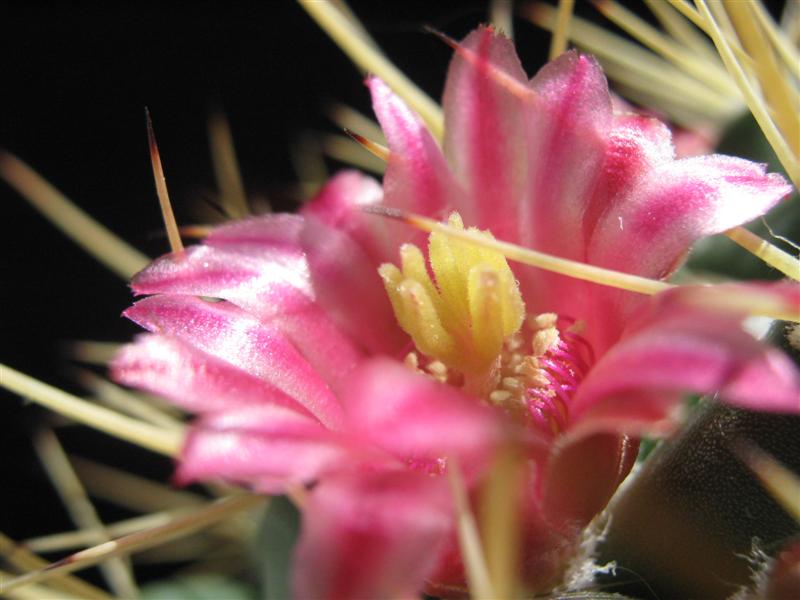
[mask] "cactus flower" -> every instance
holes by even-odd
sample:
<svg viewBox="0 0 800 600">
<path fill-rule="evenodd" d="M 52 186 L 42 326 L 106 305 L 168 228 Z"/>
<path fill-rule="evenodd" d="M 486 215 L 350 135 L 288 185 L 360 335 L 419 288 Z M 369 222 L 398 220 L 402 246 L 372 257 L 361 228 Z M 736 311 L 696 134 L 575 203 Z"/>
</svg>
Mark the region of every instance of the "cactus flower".
<svg viewBox="0 0 800 600">
<path fill-rule="evenodd" d="M 297 597 L 363 597 L 411 595 L 423 590 L 442 595 L 464 594 L 465 585 L 445 471 L 457 459 L 470 492 L 477 489 L 498 446 L 511 438 L 523 448 L 527 463 L 520 513 L 522 578 L 530 590 L 543 591 L 557 583 L 585 525 L 601 510 L 632 465 L 636 435 L 668 431 L 685 392 L 718 392 L 722 400 L 758 410 L 799 412 L 800 379 L 791 362 L 742 331 L 740 310 L 697 302 L 694 288 L 676 288 L 653 298 L 506 262 L 503 256 L 436 232 L 429 236 L 360 209 L 380 204 L 425 215 L 558 256 L 655 279 L 669 277 L 697 238 L 729 229 L 763 214 L 791 190 L 783 179 L 748 161 L 722 156 L 676 159 L 668 128 L 654 119 L 613 112 L 605 77 L 594 59 L 569 51 L 528 80 L 508 39 L 482 27 L 457 46 L 444 93 L 445 133 L 442 148 L 415 114 L 377 77 L 366 81 L 391 151 L 382 185 L 356 172 L 339 173 L 299 214 L 255 217 L 216 228 L 200 245 L 160 258 L 133 279 L 134 292 L 146 296 L 124 314 L 150 332 L 122 350 L 113 364 L 116 380 L 161 395 L 197 415 L 178 464 L 178 482 L 223 478 L 269 494 L 307 486 L 303 526 L 295 558 L 294 586 Z M 796 287 L 760 287 L 760 291 L 787 304 L 800 301 Z"/>
</svg>

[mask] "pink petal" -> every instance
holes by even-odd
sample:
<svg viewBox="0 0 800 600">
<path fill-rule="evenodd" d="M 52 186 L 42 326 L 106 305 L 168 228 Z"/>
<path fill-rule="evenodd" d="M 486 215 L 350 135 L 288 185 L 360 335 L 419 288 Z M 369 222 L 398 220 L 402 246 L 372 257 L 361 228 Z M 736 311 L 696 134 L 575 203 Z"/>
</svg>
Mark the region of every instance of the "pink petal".
<svg viewBox="0 0 800 600">
<path fill-rule="evenodd" d="M 306 219 L 303 240 L 317 302 L 325 312 L 325 316 L 337 323 L 346 334 L 371 353 L 389 354 L 395 356 L 408 344 L 408 337 L 398 326 L 389 300 L 377 270 L 378 264 L 371 260 L 354 240 L 343 232 L 320 221 L 310 214 Z M 314 336 L 321 334 L 319 328 L 309 328 Z M 332 349 L 327 355 L 332 359 L 338 358 Z"/>
<path fill-rule="evenodd" d="M 448 457 L 458 458 L 462 469 L 473 475 L 486 467 L 492 452 L 510 434 L 501 412 L 484 406 L 450 386 L 436 382 L 422 375 L 413 373 L 399 363 L 385 359 L 375 359 L 359 368 L 345 394 L 345 408 L 352 431 L 412 465 L 435 473 L 443 471 Z"/>
<path fill-rule="evenodd" d="M 113 379 L 121 383 L 168 398 L 176 405 L 193 412 L 217 412 L 254 404 L 272 404 L 288 408 L 303 415 L 312 416 L 306 408 L 287 395 L 266 382 L 224 361 L 203 352 L 177 339 L 148 334 L 139 336 L 135 343 L 127 345 L 116 355 L 110 366 Z"/>
<path fill-rule="evenodd" d="M 254 236 L 274 229 L 273 219 L 252 219 L 244 226 L 236 228 L 236 237 L 231 236 L 232 230 L 214 239 L 215 246 L 207 245 L 188 248 L 184 253 L 164 256 L 136 276 L 133 282 L 134 291 L 141 294 L 176 294 L 220 298 L 230 301 L 265 322 L 269 322 L 286 333 L 303 355 L 336 390 L 339 381 L 361 358 L 361 352 L 335 325 L 328 314 L 315 303 L 316 292 L 306 254 L 298 239 L 303 231 L 291 232 L 291 238 L 277 242 Z M 376 273 L 373 278 L 372 289 L 381 286 Z M 379 300 L 389 304 L 381 287 Z M 314 250 L 325 241 L 315 239 Z M 292 226 L 299 222 L 293 220 L 288 223 Z"/>
<path fill-rule="evenodd" d="M 720 156 L 675 160 L 669 130 L 657 121 L 643 117 L 627 115 L 617 118 L 610 136 L 602 175 L 584 215 L 583 232 L 588 245 L 584 260 L 592 264 L 654 278 L 665 278 L 679 265 L 692 243 L 700 237 L 725 230 L 764 213 L 790 190 L 780 175 L 765 175 L 763 166 L 739 159 Z M 585 318 L 589 325 L 587 334 L 600 354 L 617 340 L 627 320 L 646 301 L 643 296 L 607 288 L 571 282 L 562 278 L 550 278 L 549 290 L 564 299 L 558 310 L 577 318 Z"/>
<path fill-rule="evenodd" d="M 342 414 L 339 402 L 323 379 L 300 353 L 283 332 L 274 325 L 263 323 L 227 302 L 210 302 L 191 296 L 155 296 L 137 302 L 123 314 L 146 329 L 177 338 L 246 372 L 271 384 L 303 405 L 325 425 L 335 427 L 340 423 Z"/>
<path fill-rule="evenodd" d="M 296 248 L 298 239 L 303 226 L 303 218 L 298 215 L 280 213 L 253 217 L 228 223 L 216 228 L 203 240 L 206 244 L 216 247 L 239 248 L 245 247 L 252 251 L 257 252 L 261 249 L 270 249 L 275 250 Z"/>
<path fill-rule="evenodd" d="M 436 565 L 437 555 L 451 526 L 450 498 L 444 480 L 410 472 L 400 471 L 326 478 L 314 488 L 305 507 L 301 536 L 296 550 L 293 582 L 294 594 L 296 598 L 328 598 L 332 600 L 352 598 L 410 598 L 418 595 L 426 578 Z"/>
<path fill-rule="evenodd" d="M 638 185 L 643 177 L 647 177 L 651 170 L 674 160 L 675 155 L 670 132 L 666 125 L 656 119 L 629 114 L 615 116 L 614 125 L 609 133 L 601 179 L 590 199 L 583 221 L 583 234 L 588 243 L 592 236 L 599 220 L 606 218 L 608 213 L 618 203 L 628 196 L 632 188 Z"/>
<path fill-rule="evenodd" d="M 527 85 L 527 80 L 511 41 L 488 27 L 482 27 L 469 35 L 459 46 L 449 68 L 443 103 L 445 116 L 445 154 L 456 176 L 472 194 L 475 203 L 477 224 L 482 228 L 490 228 L 493 234 L 501 239 L 516 240 L 519 226 L 517 215 L 523 197 L 528 156 L 525 144 L 523 112 L 520 98 L 509 91 L 502 81 L 509 78 L 520 82 L 521 86 Z"/>
<path fill-rule="evenodd" d="M 732 157 L 715 155 L 678 160 L 643 161 L 638 177 L 631 173 L 628 194 L 617 192 L 616 199 L 597 223 L 589 247 L 589 256 L 592 263 L 653 278 L 661 278 L 671 273 L 692 243 L 700 237 L 721 232 L 751 220 L 766 212 L 792 190 L 779 174 L 765 174 L 765 166 Z"/>
<path fill-rule="evenodd" d="M 386 238 L 380 236 L 380 225 L 388 221 L 361 213 L 358 203 L 374 203 L 380 200 L 380 189 L 375 181 L 350 171 L 334 178 L 307 208 L 305 218 L 286 219 L 279 215 L 251 219 L 215 230 L 203 246 L 189 248 L 183 254 L 163 256 L 134 278 L 133 287 L 138 294 L 177 294 L 224 298 L 266 321 L 278 316 L 277 324 L 290 336 L 306 357 L 321 371 L 330 365 L 325 377 L 335 384 L 338 375 L 348 372 L 348 365 L 360 358 L 353 342 L 371 351 L 395 354 L 407 343 L 407 338 L 396 326 L 392 310 L 376 269 L 383 260 L 393 260 L 399 244 L 393 247 L 391 257 L 371 256 L 358 240 L 368 245 L 370 237 L 385 245 Z M 344 339 L 339 329 L 353 340 Z"/>
<path fill-rule="evenodd" d="M 216 247 L 208 245 L 188 247 L 182 254 L 169 254 L 158 259 L 133 278 L 132 287 L 137 294 L 173 294 L 211 297 L 226 299 L 265 320 L 281 314 L 306 310 L 312 305 L 314 294 L 306 260 L 300 247 L 296 246 L 290 250 L 248 246 L 244 247 Z"/>
<path fill-rule="evenodd" d="M 615 117 L 613 129 L 609 135 L 602 175 L 587 205 L 583 220 L 582 232 L 587 244 L 592 240 L 599 223 L 609 224 L 609 216 L 640 182 L 642 178 L 659 166 L 674 161 L 674 152 L 669 129 L 658 120 L 641 116 L 628 114 Z M 565 299 L 559 309 L 572 317 L 585 319 L 589 323 L 586 336 L 600 355 L 618 339 L 630 314 L 648 300 L 645 296 L 602 286 L 566 280 L 562 278 L 552 278 L 551 283 L 561 298 Z M 595 264 L 601 264 L 594 247 L 585 250 L 584 261 Z M 636 256 L 629 256 L 630 265 L 651 252 L 648 248 L 635 249 Z M 621 234 L 618 228 L 612 233 Z M 626 266 L 621 270 L 631 270 Z"/>
<path fill-rule="evenodd" d="M 579 260 L 583 258 L 585 244 L 580 227 L 587 204 L 602 169 L 606 148 L 606 137 L 612 123 L 611 104 L 606 80 L 600 67 L 593 58 L 568 52 L 541 69 L 529 85 L 536 95 L 536 102 L 527 103 L 528 167 L 528 202 L 520 205 L 521 242 L 540 250 Z"/>
<path fill-rule="evenodd" d="M 605 77 L 595 59 L 570 51 L 542 68 L 530 84 L 536 99 L 525 103 L 528 162 L 527 197 L 520 203 L 518 213 L 520 243 L 537 250 L 580 261 L 586 261 L 585 221 L 594 189 L 601 177 L 612 120 L 611 103 Z M 587 299 L 594 297 L 595 286 L 590 289 L 583 282 L 527 267 L 515 267 L 529 312 L 554 312 L 577 319 L 590 319 L 592 312 L 587 313 Z M 590 323 L 588 335 L 591 340 L 594 324 Z"/>
<path fill-rule="evenodd" d="M 610 414 L 629 414 L 628 420 L 637 427 L 646 428 L 648 414 L 654 424 L 659 424 L 671 408 L 678 406 L 683 392 L 707 393 L 719 392 L 719 398 L 726 402 L 755 410 L 800 413 L 800 374 L 783 352 L 763 346 L 740 328 L 742 306 L 730 306 L 730 294 L 746 293 L 749 288 L 763 294 L 773 294 L 777 301 L 798 297 L 796 286 L 750 286 L 745 284 L 710 290 L 712 301 L 703 307 L 700 298 L 710 295 L 697 288 L 678 288 L 656 296 L 648 311 L 629 327 L 628 332 L 595 366 L 584 381 L 573 400 L 571 413 L 582 432 L 614 426 Z"/>
<path fill-rule="evenodd" d="M 336 174 L 303 209 L 301 213 L 307 217 L 312 216 L 321 222 L 350 236 L 373 261 L 377 265 L 395 257 L 399 243 L 398 233 L 408 234 L 407 228 L 382 218 L 364 212 L 363 208 L 381 204 L 383 199 L 383 191 L 379 182 L 356 171 L 346 171 Z"/>
<path fill-rule="evenodd" d="M 175 477 L 179 484 L 218 478 L 233 482 L 255 483 L 269 481 L 269 489 L 258 489 L 264 492 L 274 493 L 285 492 L 288 486 L 308 483 L 325 473 L 351 460 L 351 451 L 339 435 L 324 428 L 316 421 L 279 406 L 255 405 L 247 407 L 236 407 L 226 412 L 208 416 L 195 423 L 185 443 Z"/>
<path fill-rule="evenodd" d="M 421 120 L 390 89 L 384 82 L 376 77 L 369 77 L 367 83 L 372 95 L 373 107 L 389 144 L 391 154 L 383 180 L 384 204 L 437 218 L 445 217 L 447 212 L 456 206 L 453 199 L 460 197 L 462 202 L 465 197 L 459 190 L 448 169 L 441 151 Z M 472 214 L 463 215 L 468 222 L 472 219 Z"/>
</svg>

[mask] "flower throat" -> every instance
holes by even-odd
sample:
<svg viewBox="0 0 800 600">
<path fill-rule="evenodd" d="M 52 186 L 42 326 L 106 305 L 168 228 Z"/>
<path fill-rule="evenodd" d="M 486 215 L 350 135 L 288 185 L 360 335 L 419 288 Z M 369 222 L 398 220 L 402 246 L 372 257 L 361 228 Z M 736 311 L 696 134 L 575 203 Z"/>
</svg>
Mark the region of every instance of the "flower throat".
<svg viewBox="0 0 800 600">
<path fill-rule="evenodd" d="M 518 284 L 504 257 L 499 253 L 434 231 L 429 237 L 429 268 L 421 251 L 416 245 L 404 244 L 400 249 L 401 268 L 389 263 L 383 264 L 379 270 L 399 324 L 411 337 L 416 348 L 405 360 L 408 366 L 501 407 L 514 417 L 529 422 L 545 433 L 555 435 L 566 426 L 570 398 L 593 361 L 589 345 L 579 334 L 574 322 L 551 313 L 527 317 Z M 452 213 L 447 221 L 450 227 L 464 229 L 459 213 Z M 469 229 L 491 238 L 491 233 Z"/>
</svg>

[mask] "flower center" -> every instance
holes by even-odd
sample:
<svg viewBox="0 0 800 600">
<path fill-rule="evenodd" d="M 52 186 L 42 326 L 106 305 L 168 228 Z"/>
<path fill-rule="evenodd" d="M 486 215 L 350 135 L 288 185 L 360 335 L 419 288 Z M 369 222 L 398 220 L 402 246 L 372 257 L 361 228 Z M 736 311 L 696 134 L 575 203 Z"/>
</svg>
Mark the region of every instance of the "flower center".
<svg viewBox="0 0 800 600">
<path fill-rule="evenodd" d="M 400 248 L 401 267 L 386 263 L 379 270 L 399 324 L 411 337 L 417 349 L 405 358 L 406 365 L 441 382 L 456 386 L 499 407 L 547 435 L 556 435 L 566 427 L 570 399 L 593 362 L 591 347 L 580 335 L 574 320 L 549 313 L 526 317 L 524 304 L 512 271 L 501 254 L 434 231 L 429 238 L 429 269 L 419 248 L 406 243 Z M 463 229 L 463 223 L 457 212 L 448 218 L 448 226 Z M 490 237 L 490 232 L 478 232 Z"/>
<path fill-rule="evenodd" d="M 529 315 L 522 330 L 506 340 L 501 357 L 501 377 L 497 388 L 489 394 L 488 398 L 491 403 L 502 407 L 515 417 L 533 426 L 546 435 L 557 435 L 566 427 L 569 417 L 569 407 L 572 397 L 593 363 L 594 357 L 591 345 L 579 334 L 583 323 L 577 323 L 572 319 L 551 313 L 545 313 L 535 316 Z"/>
<path fill-rule="evenodd" d="M 481 396 L 491 389 L 498 374 L 499 360 L 505 339 L 518 331 L 524 319 L 524 305 L 515 278 L 502 254 L 434 231 L 429 237 L 428 253 L 432 277 L 427 268 L 422 252 L 413 244 L 405 244 L 400 248 L 401 268 L 389 263 L 381 265 L 379 270 L 399 324 L 411 337 L 418 351 L 463 375 L 466 389 Z M 447 221 L 450 227 L 464 229 L 459 213 L 452 213 Z M 492 236 L 487 231 L 481 235 Z"/>
</svg>

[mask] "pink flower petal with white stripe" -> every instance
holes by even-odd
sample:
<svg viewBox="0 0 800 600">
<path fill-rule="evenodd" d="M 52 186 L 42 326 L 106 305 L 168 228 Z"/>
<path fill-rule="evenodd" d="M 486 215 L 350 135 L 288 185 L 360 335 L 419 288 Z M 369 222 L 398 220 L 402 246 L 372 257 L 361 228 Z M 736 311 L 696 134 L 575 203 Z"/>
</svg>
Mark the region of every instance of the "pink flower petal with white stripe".
<svg viewBox="0 0 800 600">
<path fill-rule="evenodd" d="M 301 535 L 296 551 L 293 578 L 293 590 L 295 598 L 409 598 L 417 596 L 436 565 L 438 552 L 452 528 L 451 501 L 445 481 L 421 474 L 398 470 L 380 473 L 330 477 L 314 487 L 304 508 Z"/>
<path fill-rule="evenodd" d="M 178 482 L 184 484 L 198 480 L 221 479 L 231 482 L 271 481 L 273 488 L 260 490 L 271 493 L 284 493 L 290 486 L 308 483 L 343 464 L 352 464 L 352 451 L 345 438 L 326 428 L 315 420 L 280 406 L 253 405 L 246 407 L 232 407 L 229 411 L 205 416 L 195 423 L 185 442 L 176 476 Z"/>
<path fill-rule="evenodd" d="M 396 96 L 385 83 L 376 77 L 371 77 L 366 81 L 372 95 L 373 107 L 387 139 L 391 153 L 384 178 L 384 201 L 386 205 L 438 218 L 444 217 L 460 195 L 462 202 L 465 197 L 449 171 L 443 155 L 436 142 L 419 117 Z"/>
<path fill-rule="evenodd" d="M 553 253 L 563 257 L 581 260 L 585 244 L 580 227 L 589 200 L 601 173 L 606 151 L 607 137 L 612 125 L 611 105 L 605 76 L 595 59 L 570 51 L 542 68 L 531 81 L 530 86 L 535 95 L 535 101 L 526 104 L 528 159 L 528 187 L 526 201 L 520 204 L 521 242 L 542 251 Z"/>
<path fill-rule="evenodd" d="M 400 225 L 364 212 L 364 208 L 380 205 L 383 200 L 383 190 L 379 182 L 356 171 L 344 171 L 334 176 L 302 210 L 304 217 L 312 216 L 328 226 L 348 235 L 359 245 L 366 255 L 372 258 L 377 264 L 394 256 L 398 245 L 408 234 L 407 228 Z"/>
<path fill-rule="evenodd" d="M 650 161 L 643 165 L 638 177 L 632 179 L 627 193 L 617 193 L 617 198 L 595 226 L 588 252 L 592 263 L 653 278 L 662 278 L 671 273 L 690 245 L 700 237 L 721 232 L 749 221 L 765 213 L 791 192 L 791 188 L 780 175 L 765 173 L 765 166 L 734 157 L 715 155 L 678 160 Z"/>
<path fill-rule="evenodd" d="M 377 359 L 366 364 L 355 374 L 344 398 L 344 402 L 351 433 L 407 461 L 410 465 L 437 473 L 443 473 L 449 457 L 456 457 L 464 470 L 475 474 L 484 469 L 494 450 L 502 441 L 508 441 L 507 433 L 512 429 L 503 427 L 502 416 L 455 389 L 410 371 L 398 362 L 386 359 Z"/>
<path fill-rule="evenodd" d="M 387 354 L 396 356 L 407 342 L 406 337 L 396 324 L 389 301 L 377 272 L 377 262 L 366 254 L 349 235 L 309 215 L 306 219 L 303 240 L 314 288 L 316 305 L 355 342 L 372 354 Z M 312 328 L 313 335 L 318 334 Z"/>
<path fill-rule="evenodd" d="M 225 361 L 208 354 L 181 340 L 160 335 L 145 334 L 138 337 L 135 343 L 125 346 L 115 357 L 110 366 L 112 378 L 121 383 L 163 396 L 182 408 L 198 413 L 227 411 L 240 406 L 271 404 L 285 407 L 307 416 L 313 416 L 304 406 L 267 382 Z"/>
<path fill-rule="evenodd" d="M 209 302 L 196 297 L 171 295 L 150 297 L 136 303 L 123 314 L 148 330 L 178 338 L 204 352 L 228 362 L 242 370 L 271 384 L 302 404 L 324 424 L 335 427 L 341 422 L 342 412 L 339 402 L 326 382 L 279 328 L 263 323 L 227 302 Z M 332 362 L 340 357 L 330 356 Z"/>
<path fill-rule="evenodd" d="M 530 223 L 519 223 L 520 203 L 524 195 L 527 172 L 528 156 L 525 141 L 524 117 L 521 99 L 497 81 L 503 77 L 519 82 L 521 88 L 527 87 L 528 79 L 520 64 L 511 41 L 489 27 L 481 27 L 466 38 L 459 46 L 450 65 L 443 100 L 445 119 L 444 151 L 454 174 L 471 194 L 477 222 L 490 226 L 494 235 L 502 239 L 517 240 L 521 228 L 526 228 Z"/>
<path fill-rule="evenodd" d="M 710 289 L 710 299 L 703 305 L 704 290 L 700 288 L 680 288 L 668 291 L 655 298 L 648 310 L 633 322 L 622 339 L 601 358 L 583 382 L 571 404 L 573 423 L 581 433 L 611 427 L 634 434 L 641 432 L 637 427 L 646 427 L 647 420 L 662 417 L 679 404 L 683 393 L 717 393 L 722 401 L 754 410 L 793 413 L 800 412 L 800 372 L 782 352 L 764 345 L 742 330 L 743 306 L 730 305 L 729 294 L 747 294 L 750 287 L 758 294 L 773 295 L 778 302 L 792 302 L 800 306 L 800 296 L 796 285 L 752 286 L 741 284 L 725 289 Z M 619 422 L 606 418 L 609 413 L 630 415 L 630 423 Z"/>
</svg>

